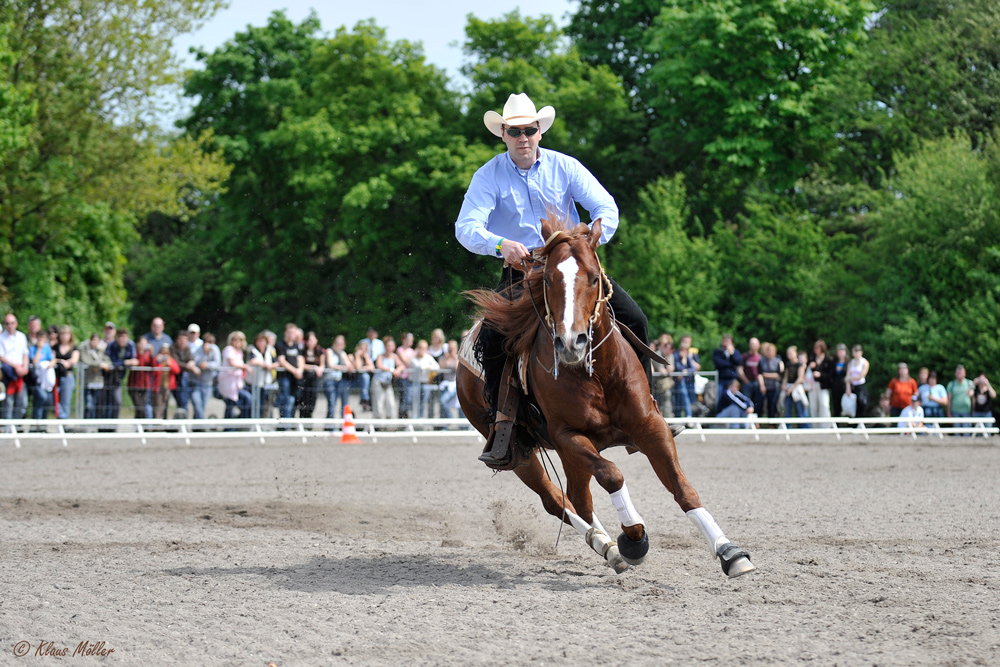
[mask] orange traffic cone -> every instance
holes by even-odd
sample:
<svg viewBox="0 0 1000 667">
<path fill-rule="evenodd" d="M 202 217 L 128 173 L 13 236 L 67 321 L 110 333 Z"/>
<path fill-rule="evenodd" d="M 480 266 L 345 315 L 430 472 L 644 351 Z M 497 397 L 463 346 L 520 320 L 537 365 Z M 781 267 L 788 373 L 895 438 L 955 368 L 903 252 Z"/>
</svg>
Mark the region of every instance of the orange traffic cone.
<svg viewBox="0 0 1000 667">
<path fill-rule="evenodd" d="M 342 429 L 341 444 L 362 444 L 362 441 L 357 437 L 352 410 L 349 404 L 344 406 L 344 423 Z"/>
</svg>

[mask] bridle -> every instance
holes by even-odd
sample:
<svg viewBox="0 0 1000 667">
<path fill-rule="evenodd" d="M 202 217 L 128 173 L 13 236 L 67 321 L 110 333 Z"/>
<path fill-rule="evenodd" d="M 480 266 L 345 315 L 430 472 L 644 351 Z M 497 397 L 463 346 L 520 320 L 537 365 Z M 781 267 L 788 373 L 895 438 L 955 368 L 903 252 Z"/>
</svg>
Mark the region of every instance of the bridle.
<svg viewBox="0 0 1000 667">
<path fill-rule="evenodd" d="M 599 270 L 599 295 L 588 321 L 587 342 L 587 351 L 585 361 L 585 367 L 589 376 L 593 377 L 593 353 L 611 337 L 615 327 L 615 317 L 609 301 L 613 293 L 613 285 L 604 270 L 599 258 L 595 252 L 594 257 L 597 262 Z M 554 379 L 558 379 L 559 357 L 554 344 L 556 323 L 549 303 L 547 285 L 543 278 L 542 284 L 545 313 L 544 317 L 536 308 L 536 313 L 544 324 L 543 328 L 548 334 L 553 342 L 553 366 L 551 370 Z M 549 256 L 556 245 L 574 240 L 567 232 L 560 230 L 551 234 L 542 247 L 533 251 L 530 257 L 525 260 L 537 264 L 544 271 Z M 612 325 L 603 339 L 595 345 L 593 341 L 594 325 L 600 315 L 601 305 L 606 305 L 611 318 Z"/>
</svg>

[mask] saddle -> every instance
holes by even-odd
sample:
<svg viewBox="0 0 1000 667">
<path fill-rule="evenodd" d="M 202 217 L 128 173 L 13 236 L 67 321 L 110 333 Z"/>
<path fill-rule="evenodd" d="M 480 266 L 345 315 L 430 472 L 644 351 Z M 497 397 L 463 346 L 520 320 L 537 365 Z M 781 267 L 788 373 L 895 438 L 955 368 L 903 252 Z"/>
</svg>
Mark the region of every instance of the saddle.
<svg viewBox="0 0 1000 667">
<path fill-rule="evenodd" d="M 524 395 L 516 370 L 517 362 L 513 357 L 507 357 L 501 378 L 499 401 L 494 425 L 485 447 L 479 459 L 489 467 L 497 471 L 507 471 L 529 463 L 529 459 L 537 443 L 551 447 L 546 420 L 531 394 Z"/>
</svg>

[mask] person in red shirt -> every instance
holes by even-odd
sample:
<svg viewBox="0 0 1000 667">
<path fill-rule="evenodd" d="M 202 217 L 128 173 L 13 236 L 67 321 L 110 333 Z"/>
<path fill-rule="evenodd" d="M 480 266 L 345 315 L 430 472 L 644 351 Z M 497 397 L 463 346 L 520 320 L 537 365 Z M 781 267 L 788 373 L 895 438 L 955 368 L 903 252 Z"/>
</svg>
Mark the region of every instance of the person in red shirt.
<svg viewBox="0 0 1000 667">
<path fill-rule="evenodd" d="M 890 417 L 898 417 L 903 409 L 910 406 L 912 395 L 917 393 L 918 389 L 916 381 L 909 376 L 908 365 L 904 362 L 898 363 L 898 376 L 890 381 L 888 387 L 890 394 Z"/>
</svg>

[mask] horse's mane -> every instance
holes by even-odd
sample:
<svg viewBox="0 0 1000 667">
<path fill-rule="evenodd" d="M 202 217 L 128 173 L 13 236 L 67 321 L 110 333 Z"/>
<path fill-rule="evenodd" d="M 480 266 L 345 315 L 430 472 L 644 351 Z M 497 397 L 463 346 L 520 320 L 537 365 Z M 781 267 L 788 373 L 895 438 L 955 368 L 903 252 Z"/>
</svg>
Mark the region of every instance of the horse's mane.
<svg viewBox="0 0 1000 667">
<path fill-rule="evenodd" d="M 542 282 L 544 273 L 542 264 L 537 264 L 526 273 L 523 281 L 502 292 L 481 289 L 463 292 L 477 306 L 478 314 L 489 327 L 499 332 L 505 339 L 504 349 L 508 354 L 518 357 L 529 351 L 545 314 L 544 292 Z M 571 242 L 586 237 L 590 231 L 587 225 L 581 223 L 570 231 L 568 218 L 550 213 L 548 221 L 552 232 L 559 232 L 561 238 Z M 544 262 L 558 243 L 550 243 L 544 248 L 536 250 L 534 256 Z"/>
</svg>

